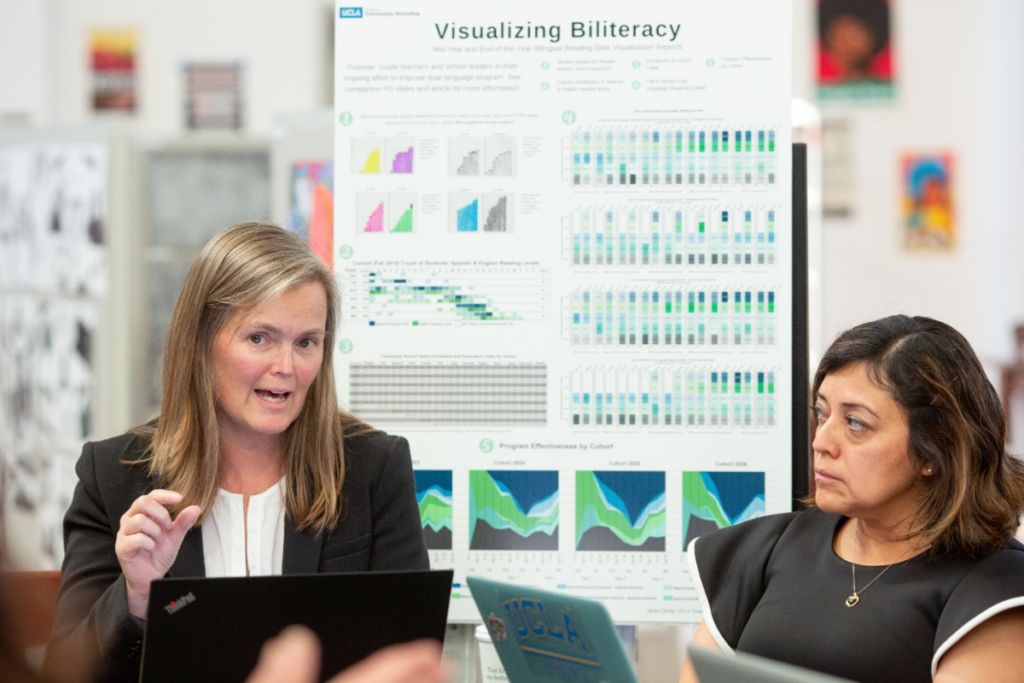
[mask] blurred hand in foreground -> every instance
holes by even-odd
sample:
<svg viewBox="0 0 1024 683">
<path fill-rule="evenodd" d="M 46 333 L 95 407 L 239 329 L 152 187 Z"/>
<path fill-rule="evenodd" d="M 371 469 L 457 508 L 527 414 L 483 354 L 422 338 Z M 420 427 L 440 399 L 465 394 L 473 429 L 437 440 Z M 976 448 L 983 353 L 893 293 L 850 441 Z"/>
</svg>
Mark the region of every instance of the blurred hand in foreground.
<svg viewBox="0 0 1024 683">
<path fill-rule="evenodd" d="M 386 647 L 329 679 L 328 683 L 444 683 L 449 678 L 442 660 L 439 645 L 434 641 L 424 640 Z M 304 626 L 290 626 L 264 645 L 256 668 L 248 678 L 246 683 L 314 683 L 319 679 L 320 647 L 316 636 Z"/>
</svg>

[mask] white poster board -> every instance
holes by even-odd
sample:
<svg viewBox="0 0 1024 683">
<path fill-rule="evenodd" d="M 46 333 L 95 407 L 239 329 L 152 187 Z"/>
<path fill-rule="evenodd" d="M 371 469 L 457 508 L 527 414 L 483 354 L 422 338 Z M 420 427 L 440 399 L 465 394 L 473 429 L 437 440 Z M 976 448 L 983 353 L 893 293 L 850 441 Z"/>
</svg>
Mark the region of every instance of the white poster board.
<svg viewBox="0 0 1024 683">
<path fill-rule="evenodd" d="M 602 599 L 619 622 L 692 621 L 700 616 L 685 564 L 685 543 L 699 534 L 766 512 L 789 510 L 791 498 L 791 292 L 790 21 L 788 4 L 745 0 L 664 4 L 522 2 L 500 8 L 465 2 L 387 2 L 370 6 L 336 5 L 334 264 L 343 290 L 342 330 L 336 351 L 341 404 L 376 426 L 408 437 L 412 445 L 423 524 L 433 567 L 455 567 L 451 620 L 479 620 L 463 579 L 473 573 Z"/>
</svg>

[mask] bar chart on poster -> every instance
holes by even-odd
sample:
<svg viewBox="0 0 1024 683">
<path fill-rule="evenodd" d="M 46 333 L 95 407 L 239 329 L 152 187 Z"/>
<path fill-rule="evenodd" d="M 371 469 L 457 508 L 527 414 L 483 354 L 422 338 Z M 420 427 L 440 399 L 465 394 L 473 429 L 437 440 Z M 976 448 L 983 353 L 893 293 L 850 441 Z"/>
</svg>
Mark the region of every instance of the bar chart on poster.
<svg viewBox="0 0 1024 683">
<path fill-rule="evenodd" d="M 411 442 L 422 530 L 433 566 L 455 568 L 450 620 L 478 621 L 464 578 L 473 573 L 602 599 L 618 622 L 697 621 L 700 607 L 686 570 L 686 544 L 705 533 L 791 507 L 793 282 L 790 105 L 790 25 L 789 6 L 750 0 L 632 6 L 600 1 L 582 7 L 529 0 L 499 9 L 451 0 L 425 4 L 390 0 L 372 7 L 336 4 L 334 267 L 343 298 L 335 361 L 341 405 L 378 428 L 405 436 Z"/>
</svg>

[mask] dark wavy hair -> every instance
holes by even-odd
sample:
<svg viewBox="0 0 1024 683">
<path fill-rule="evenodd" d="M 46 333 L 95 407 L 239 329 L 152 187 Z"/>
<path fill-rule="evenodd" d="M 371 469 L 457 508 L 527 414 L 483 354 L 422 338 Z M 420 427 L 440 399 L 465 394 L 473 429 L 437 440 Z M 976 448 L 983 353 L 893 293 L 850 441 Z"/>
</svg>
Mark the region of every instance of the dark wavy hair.
<svg viewBox="0 0 1024 683">
<path fill-rule="evenodd" d="M 859 325 L 842 333 L 823 355 L 814 378 L 812 396 L 816 396 L 826 375 L 855 363 L 864 363 L 870 380 L 889 393 L 904 410 L 908 420 L 910 456 L 931 466 L 933 474 L 925 479 L 925 492 L 909 535 L 920 536 L 930 544 L 933 556 L 959 555 L 978 556 L 1003 547 L 1016 532 L 1024 506 L 1024 463 L 1005 451 L 1006 421 L 999 398 L 967 340 L 949 325 L 929 318 L 895 315 Z"/>
<path fill-rule="evenodd" d="M 889 42 L 890 26 L 889 6 L 887 0 L 820 0 L 818 11 L 818 26 L 819 40 L 824 43 L 830 26 L 836 19 L 842 16 L 847 16 L 855 18 L 870 28 L 873 40 L 871 54 L 876 54 L 884 48 Z"/>
</svg>

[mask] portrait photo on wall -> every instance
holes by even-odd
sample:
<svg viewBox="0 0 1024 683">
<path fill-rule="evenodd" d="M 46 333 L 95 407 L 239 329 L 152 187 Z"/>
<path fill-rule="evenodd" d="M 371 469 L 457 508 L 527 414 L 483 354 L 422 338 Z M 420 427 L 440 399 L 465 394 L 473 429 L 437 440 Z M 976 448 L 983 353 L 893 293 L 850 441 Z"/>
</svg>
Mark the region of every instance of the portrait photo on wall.
<svg viewBox="0 0 1024 683">
<path fill-rule="evenodd" d="M 902 179 L 902 207 L 903 242 L 905 249 L 913 251 L 943 251 L 952 249 L 956 245 L 957 231 L 953 194 L 953 156 L 948 153 L 930 154 L 904 154 L 901 165 Z"/>
<path fill-rule="evenodd" d="M 817 92 L 820 100 L 892 100 L 895 91 L 893 31 L 890 0 L 818 0 L 817 81 Z"/>
</svg>

